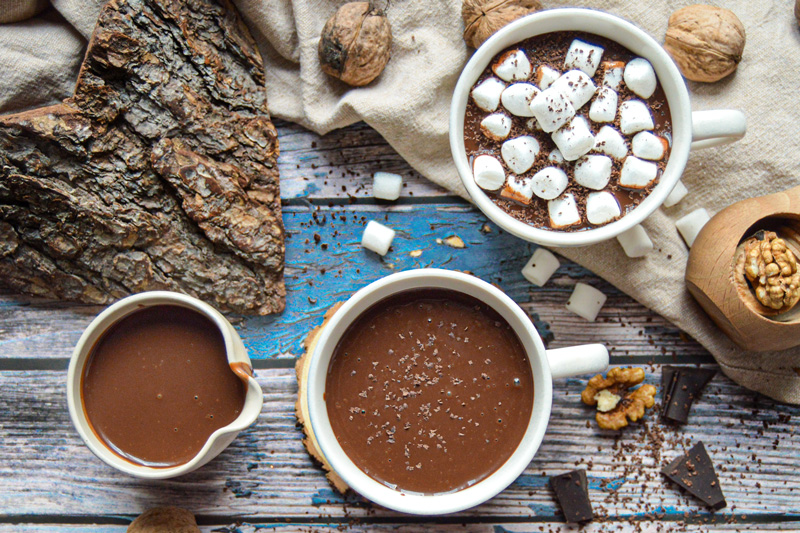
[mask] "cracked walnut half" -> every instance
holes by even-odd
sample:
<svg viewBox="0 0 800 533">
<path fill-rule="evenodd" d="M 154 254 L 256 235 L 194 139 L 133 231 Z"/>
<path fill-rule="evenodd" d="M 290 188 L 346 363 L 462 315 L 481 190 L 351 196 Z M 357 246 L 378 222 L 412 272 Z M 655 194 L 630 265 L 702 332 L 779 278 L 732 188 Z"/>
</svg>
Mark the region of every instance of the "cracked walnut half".
<svg viewBox="0 0 800 533">
<path fill-rule="evenodd" d="M 582 401 L 587 405 L 597 407 L 596 419 L 600 428 L 617 430 L 628 425 L 629 420 L 633 422 L 643 418 L 646 409 L 653 407 L 655 400 L 656 387 L 646 384 L 628 393 L 632 387 L 641 383 L 645 377 L 645 371 L 641 368 L 623 368 L 617 367 L 610 370 L 605 378 L 599 374 L 590 379 L 581 396 Z"/>
</svg>

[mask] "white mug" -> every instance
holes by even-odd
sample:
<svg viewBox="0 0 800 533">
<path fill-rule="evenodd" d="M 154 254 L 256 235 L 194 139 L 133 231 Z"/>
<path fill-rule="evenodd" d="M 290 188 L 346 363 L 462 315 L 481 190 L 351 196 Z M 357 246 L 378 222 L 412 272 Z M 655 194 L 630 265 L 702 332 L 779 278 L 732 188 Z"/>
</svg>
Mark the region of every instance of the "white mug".
<svg viewBox="0 0 800 533">
<path fill-rule="evenodd" d="M 97 316 L 84 331 L 75 348 L 68 368 L 67 397 L 70 416 L 74 425 L 84 442 L 95 455 L 109 465 L 132 476 L 149 479 L 161 479 L 172 478 L 192 471 L 204 465 L 218 455 L 232 442 L 239 432 L 251 425 L 257 419 L 263 404 L 263 394 L 259 384 L 251 375 L 248 379 L 244 406 L 241 413 L 234 421 L 212 433 L 198 454 L 186 463 L 170 467 L 152 467 L 134 463 L 114 453 L 94 432 L 84 410 L 81 392 L 81 383 L 84 367 L 93 348 L 104 332 L 124 317 L 143 308 L 158 305 L 174 305 L 194 310 L 212 321 L 220 330 L 229 364 L 238 363 L 253 368 L 241 338 L 225 317 L 209 305 L 193 297 L 169 291 L 150 291 L 127 297 L 110 306 Z"/>
<path fill-rule="evenodd" d="M 499 289 L 471 275 L 443 269 L 420 269 L 397 273 L 378 280 L 356 292 L 331 318 L 321 334 L 310 363 L 307 391 L 310 422 L 321 452 L 336 473 L 356 492 L 385 507 L 402 512 L 421 515 L 435 515 L 457 512 L 480 504 L 498 494 L 514 481 L 527 467 L 538 449 L 548 424 L 552 403 L 552 379 L 597 372 L 607 369 L 609 357 L 605 347 L 598 344 L 547 350 L 528 316 L 515 302 Z M 408 493 L 390 487 L 370 477 L 351 461 L 337 441 L 328 416 L 325 398 L 326 376 L 333 352 L 345 331 L 361 314 L 374 304 L 396 293 L 419 288 L 451 289 L 474 297 L 490 306 L 506 320 L 520 339 L 530 362 L 534 385 L 532 413 L 525 433 L 516 450 L 498 470 L 474 485 L 454 492 L 435 494 Z"/>
<path fill-rule="evenodd" d="M 618 17 L 603 12 L 587 9 L 566 8 L 542 11 L 522 18 L 500 29 L 477 50 L 464 68 L 454 91 L 450 112 L 450 142 L 452 155 L 463 183 L 473 201 L 485 215 L 501 227 L 519 238 L 546 246 L 567 247 L 591 245 L 614 237 L 640 223 L 659 207 L 678 182 L 684 170 L 690 150 L 730 143 L 741 139 L 745 135 L 746 121 L 742 112 L 733 110 L 699 111 L 692 113 L 687 87 L 679 70 L 662 46 L 641 29 Z M 466 153 L 464 141 L 464 122 L 466 106 L 472 87 L 495 55 L 506 48 L 531 37 L 557 31 L 581 31 L 607 38 L 624 46 L 633 53 L 648 60 L 652 65 L 666 96 L 672 120 L 672 147 L 666 167 L 656 186 L 638 206 L 617 220 L 606 225 L 576 232 L 558 231 L 534 227 L 512 217 L 495 204 L 475 183 Z"/>
</svg>

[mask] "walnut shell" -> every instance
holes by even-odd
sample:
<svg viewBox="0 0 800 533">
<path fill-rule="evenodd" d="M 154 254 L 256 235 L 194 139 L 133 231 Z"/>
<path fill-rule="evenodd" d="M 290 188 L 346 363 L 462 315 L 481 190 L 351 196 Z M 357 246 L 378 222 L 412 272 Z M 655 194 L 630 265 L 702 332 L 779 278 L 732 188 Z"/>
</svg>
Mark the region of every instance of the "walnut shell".
<svg viewBox="0 0 800 533">
<path fill-rule="evenodd" d="M 190 511 L 175 507 L 164 507 L 160 508 L 153 508 L 143 513 L 132 522 L 127 529 L 127 533 L 200 533 L 195 517 Z"/>
<path fill-rule="evenodd" d="M 343 5 L 326 23 L 322 31 L 318 49 L 322 70 L 326 73 L 339 79 L 352 86 L 363 86 L 374 80 L 383 70 L 389 60 L 392 39 L 390 25 L 383 11 L 369 2 L 351 2 Z"/>
<path fill-rule="evenodd" d="M 746 38 L 744 26 L 732 11 L 722 8 L 704 5 L 694 5 L 682 8 L 674 12 L 669 20 L 664 47 L 676 63 L 684 76 L 690 80 L 704 82 L 714 82 L 732 73 L 737 67 L 742 58 Z"/>
<path fill-rule="evenodd" d="M 477 48 L 492 35 L 501 28 L 513 21 L 543 8 L 538 0 L 464 0 L 462 6 L 462 18 L 465 24 L 464 37 L 468 45 L 473 48 Z"/>
</svg>

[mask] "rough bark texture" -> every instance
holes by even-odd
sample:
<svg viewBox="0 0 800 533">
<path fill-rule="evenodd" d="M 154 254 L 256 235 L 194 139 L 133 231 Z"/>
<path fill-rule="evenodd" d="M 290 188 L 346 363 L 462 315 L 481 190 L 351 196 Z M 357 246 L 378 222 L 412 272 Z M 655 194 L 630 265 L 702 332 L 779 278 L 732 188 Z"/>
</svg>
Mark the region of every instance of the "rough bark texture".
<svg viewBox="0 0 800 533">
<path fill-rule="evenodd" d="M 285 291 L 283 283 L 284 233 L 281 221 L 276 131 L 268 116 L 262 61 L 252 37 L 229 0 L 111 0 L 102 12 L 83 63 L 74 96 L 57 105 L 0 118 L 0 284 L 34 295 L 104 304 L 131 293 L 162 288 L 192 294 L 224 310 L 252 314 L 266 314 L 283 310 Z"/>
</svg>

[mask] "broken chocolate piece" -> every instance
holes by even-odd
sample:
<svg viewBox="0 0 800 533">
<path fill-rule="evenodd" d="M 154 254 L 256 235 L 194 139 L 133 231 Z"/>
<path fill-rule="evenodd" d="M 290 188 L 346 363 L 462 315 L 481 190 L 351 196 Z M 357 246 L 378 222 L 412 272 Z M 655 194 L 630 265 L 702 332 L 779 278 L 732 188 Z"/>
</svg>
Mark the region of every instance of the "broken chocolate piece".
<svg viewBox="0 0 800 533">
<path fill-rule="evenodd" d="M 673 367 L 662 368 L 662 385 L 663 395 L 662 418 L 672 422 L 684 424 L 688 421 L 688 415 L 694 401 L 716 373 L 713 369 Z"/>
<path fill-rule="evenodd" d="M 588 494 L 588 483 L 585 469 L 580 469 L 549 478 L 550 485 L 555 494 L 567 521 L 568 522 L 580 522 L 591 520 L 594 516 L 590 500 Z"/>
<path fill-rule="evenodd" d="M 714 510 L 722 509 L 727 505 L 714 467 L 702 442 L 698 442 L 685 455 L 677 457 L 670 464 L 663 467 L 661 473 L 688 492 L 702 501 Z"/>
</svg>

